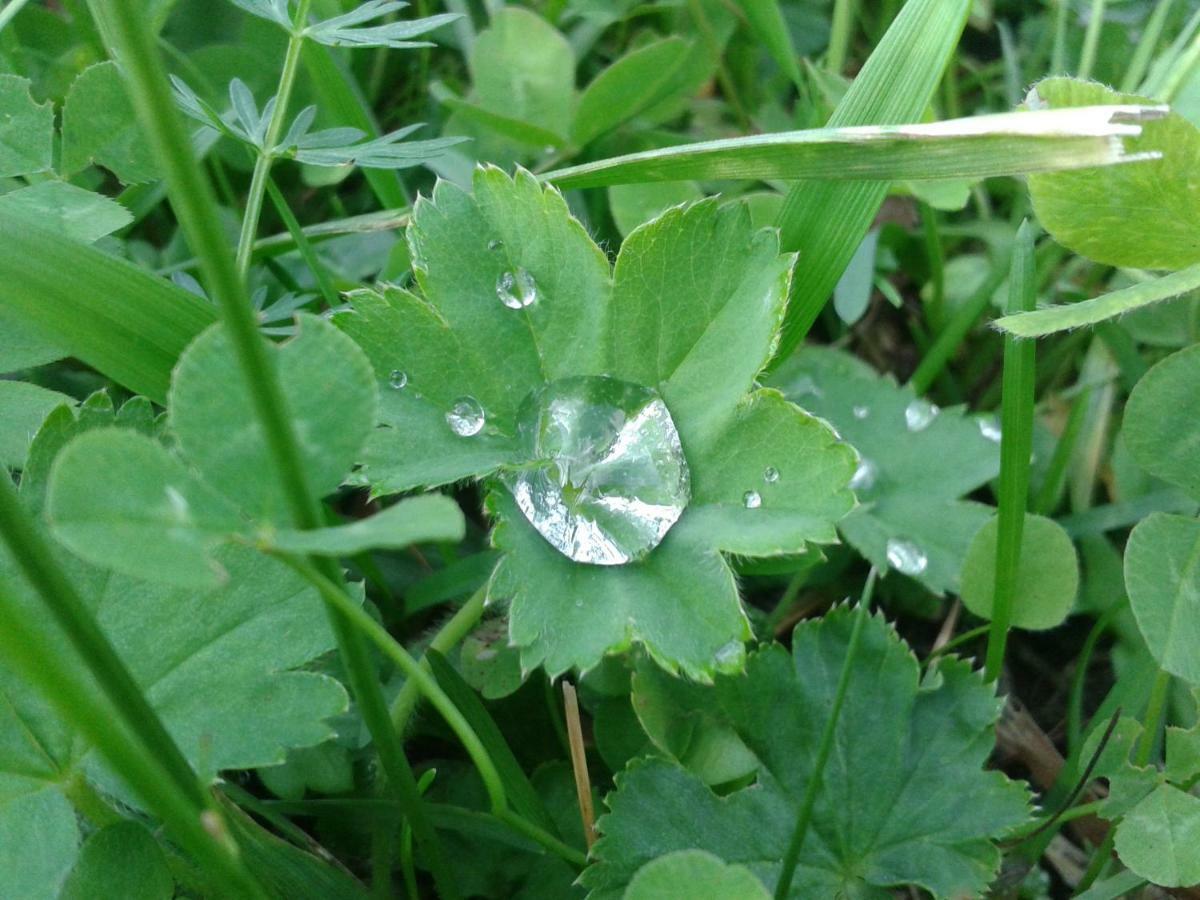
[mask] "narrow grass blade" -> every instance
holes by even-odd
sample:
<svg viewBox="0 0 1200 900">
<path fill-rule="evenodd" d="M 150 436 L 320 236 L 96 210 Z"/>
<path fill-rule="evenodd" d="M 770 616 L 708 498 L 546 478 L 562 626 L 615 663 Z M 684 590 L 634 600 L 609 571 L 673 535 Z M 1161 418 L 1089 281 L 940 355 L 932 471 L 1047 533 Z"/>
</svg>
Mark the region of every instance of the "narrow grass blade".
<svg viewBox="0 0 1200 900">
<path fill-rule="evenodd" d="M 1140 118 L 1159 116 L 1159 108 L 1124 105 L 1005 113 L 923 124 L 827 128 L 726 139 L 642 152 L 593 162 L 548 173 L 541 177 L 565 189 L 654 181 L 745 179 L 900 180 L 976 178 L 1099 166 L 1145 159 L 1142 155 L 1126 153 L 1121 138 L 1140 135 Z"/>
<path fill-rule="evenodd" d="M 942 74 L 958 42 L 972 4 L 970 0 L 909 0 L 887 31 L 826 124 L 830 127 L 895 124 L 920 120 L 931 101 Z M 784 359 L 803 340 L 865 235 L 889 188 L 884 182 L 854 181 L 803 183 L 792 186 L 778 220 L 783 251 L 799 252 L 804 277 L 795 277 L 776 360 Z"/>
<path fill-rule="evenodd" d="M 1022 535 L 1028 501 L 1029 463 L 1032 450 L 1033 412 L 1035 393 L 1036 344 L 1005 336 L 1001 421 L 1002 431 L 996 562 L 992 619 L 986 655 L 985 676 L 991 682 L 999 677 L 1003 666 L 1007 636 L 1012 617 L 1012 607 L 1019 569 Z M 1014 246 L 1010 272 L 1009 311 L 1032 309 L 1036 300 L 1037 280 L 1033 249 L 1034 241 L 1033 226 L 1025 221 L 1019 230 Z"/>
<path fill-rule="evenodd" d="M 127 262 L 42 227 L 24 217 L 0 216 L 0 306 L 115 382 L 160 403 L 165 401 L 171 370 L 185 346 L 216 319 L 216 310 L 199 298 Z"/>
<path fill-rule="evenodd" d="M 763 44 L 772 58 L 784 73 L 802 93 L 804 89 L 798 58 L 791 36 L 779 5 L 779 0 L 738 0 L 738 6 L 744 14 L 753 33 Z"/>
<path fill-rule="evenodd" d="M 1058 305 L 1036 310 L 1007 315 L 992 323 L 999 329 L 1015 336 L 1024 338 L 1039 337 L 1070 329 L 1096 324 L 1149 305 L 1176 297 L 1200 287 L 1200 263 L 1173 273 L 1078 303 Z"/>
</svg>

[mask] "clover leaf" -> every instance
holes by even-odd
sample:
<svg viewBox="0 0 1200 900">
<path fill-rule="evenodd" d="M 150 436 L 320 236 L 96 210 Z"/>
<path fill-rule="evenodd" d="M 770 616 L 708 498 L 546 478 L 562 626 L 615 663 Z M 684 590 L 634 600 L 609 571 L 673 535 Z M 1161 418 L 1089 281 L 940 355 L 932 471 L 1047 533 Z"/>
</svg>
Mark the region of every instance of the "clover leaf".
<svg viewBox="0 0 1200 900">
<path fill-rule="evenodd" d="M 907 646 L 881 616 L 871 616 L 864 624 L 859 648 L 850 669 L 848 690 L 789 897 L 891 897 L 891 887 L 918 885 L 937 897 L 983 896 L 1002 859 L 993 840 L 1027 819 L 1027 791 L 1001 773 L 982 769 L 994 744 L 993 728 L 1003 704 L 966 662 L 950 658 L 926 675 Z M 729 864 L 747 868 L 769 889 L 773 889 L 807 785 L 844 662 L 856 612 L 844 606 L 796 628 L 791 652 L 776 644 L 751 654 L 743 677 L 719 677 L 706 691 L 708 716 L 739 738 L 754 760 L 754 783 L 722 795 L 714 792 L 691 766 L 656 758 L 637 760 L 617 777 L 617 788 L 607 799 L 608 813 L 600 818 L 593 865 L 581 876 L 593 900 L 621 897 L 647 863 L 686 850 L 707 851 Z"/>
<path fill-rule="evenodd" d="M 593 667 L 606 655 L 639 643 L 664 667 L 702 680 L 740 666 L 749 628 L 725 553 L 764 556 L 803 552 L 807 544 L 836 541 L 835 524 L 855 503 L 848 487 L 856 457 L 827 425 L 756 382 L 776 342 L 793 258 L 780 255 L 775 232 L 754 230 L 744 207 L 708 200 L 672 210 L 629 234 L 612 268 L 558 193 L 522 170 L 513 178 L 492 167 L 476 169 L 472 193 L 444 181 L 416 205 L 408 235 L 415 277 L 413 290 L 392 286 L 352 294 L 353 310 L 334 319 L 367 352 L 382 387 L 380 426 L 369 440 L 358 476 L 378 495 L 472 478 L 484 480 L 496 545 L 503 553 L 487 590 L 492 601 L 510 601 L 510 635 L 526 670 L 543 664 L 550 674 Z"/>
</svg>

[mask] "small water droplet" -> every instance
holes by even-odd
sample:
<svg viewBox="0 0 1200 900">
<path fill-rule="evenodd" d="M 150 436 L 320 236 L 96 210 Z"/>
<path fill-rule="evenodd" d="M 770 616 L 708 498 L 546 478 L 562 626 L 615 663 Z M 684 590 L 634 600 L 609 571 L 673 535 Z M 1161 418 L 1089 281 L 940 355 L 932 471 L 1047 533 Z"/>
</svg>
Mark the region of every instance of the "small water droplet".
<svg viewBox="0 0 1200 900">
<path fill-rule="evenodd" d="M 498 650 L 493 647 L 484 645 L 475 655 L 475 659 L 480 662 L 486 662 L 496 658 L 498 654 Z"/>
<path fill-rule="evenodd" d="M 652 389 L 603 376 L 577 376 L 553 382 L 535 391 L 524 403 L 518 417 L 518 438 L 531 465 L 506 480 L 520 509 L 545 540 L 570 559 L 598 565 L 621 565 L 642 557 L 658 545 L 679 518 L 690 499 L 690 476 L 676 427 L 662 398 Z"/>
<path fill-rule="evenodd" d="M 870 414 L 870 408 L 864 405 L 857 405 L 852 408 L 852 413 L 855 419 L 862 420 L 866 419 Z"/>
<path fill-rule="evenodd" d="M 501 250 L 504 246 L 503 241 L 498 239 L 492 239 L 487 243 L 487 248 L 492 251 L 496 251 Z"/>
<path fill-rule="evenodd" d="M 928 568 L 928 558 L 924 551 L 911 540 L 900 538 L 890 538 L 886 545 L 886 556 L 889 564 L 895 569 L 903 574 L 914 576 L 921 574 Z"/>
<path fill-rule="evenodd" d="M 191 518 L 190 513 L 190 504 L 184 495 L 174 485 L 168 485 L 164 488 L 168 504 L 171 509 L 172 514 L 176 521 L 184 523 L 190 522 Z"/>
<path fill-rule="evenodd" d="M 796 379 L 792 385 L 791 393 L 795 397 L 810 395 L 820 399 L 823 395 L 823 391 L 817 385 L 813 378 L 807 375 L 803 375 Z"/>
<path fill-rule="evenodd" d="M 744 646 L 741 641 L 736 640 L 732 640 L 718 649 L 714 655 L 714 660 L 717 666 L 724 668 L 731 668 L 739 665 L 744 656 Z"/>
<path fill-rule="evenodd" d="M 906 428 L 911 432 L 919 432 L 927 429 L 941 411 L 937 406 L 924 399 L 918 398 L 910 402 L 905 409 Z"/>
<path fill-rule="evenodd" d="M 773 484 L 778 482 L 780 479 L 780 473 L 778 469 L 773 466 L 768 466 L 764 471 L 763 477 L 765 482 Z"/>
<path fill-rule="evenodd" d="M 496 285 L 496 293 L 503 304 L 510 309 L 522 309 L 531 306 L 537 299 L 537 287 L 533 277 L 525 268 L 518 268 L 514 271 L 505 271 L 498 277 Z"/>
<path fill-rule="evenodd" d="M 999 444 L 1003 435 L 999 424 L 993 417 L 987 416 L 977 418 L 977 425 L 982 436 L 988 440 Z"/>
<path fill-rule="evenodd" d="M 446 422 L 455 434 L 462 437 L 469 437 L 478 434 L 484 426 L 486 417 L 483 408 L 475 398 L 467 396 L 457 399 L 445 416 Z"/>
<path fill-rule="evenodd" d="M 749 490 L 743 496 L 743 505 L 749 509 L 755 509 L 761 507 L 762 503 L 761 495 L 757 491 Z"/>
<path fill-rule="evenodd" d="M 874 486 L 877 475 L 877 470 L 874 464 L 869 458 L 861 457 L 855 471 L 848 485 L 851 489 L 857 492 L 869 491 Z"/>
<path fill-rule="evenodd" d="M 576 608 L 582 609 L 584 605 L 583 598 L 577 598 L 574 604 Z"/>
<path fill-rule="evenodd" d="M 397 390 L 405 388 L 408 383 L 408 377 L 407 373 L 399 369 L 393 369 L 389 375 L 389 383 L 392 388 Z"/>
</svg>

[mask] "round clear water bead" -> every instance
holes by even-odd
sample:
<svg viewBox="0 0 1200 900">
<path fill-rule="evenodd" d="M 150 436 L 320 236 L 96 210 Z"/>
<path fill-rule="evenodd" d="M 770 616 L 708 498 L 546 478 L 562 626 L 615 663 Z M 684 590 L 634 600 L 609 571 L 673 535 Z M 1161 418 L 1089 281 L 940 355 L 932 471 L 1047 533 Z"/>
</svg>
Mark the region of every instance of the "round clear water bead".
<svg viewBox="0 0 1200 900">
<path fill-rule="evenodd" d="M 886 555 L 889 565 L 903 574 L 911 576 L 919 575 L 925 571 L 928 565 L 928 558 L 925 552 L 916 544 L 910 540 L 902 538 L 892 538 L 887 541 L 886 548 Z"/>
<path fill-rule="evenodd" d="M 408 380 L 407 373 L 399 369 L 395 369 L 390 372 L 389 377 L 389 383 L 392 388 L 397 390 L 402 389 L 407 386 Z"/>
<path fill-rule="evenodd" d="M 777 483 L 780 479 L 780 473 L 778 469 L 773 466 L 768 466 L 764 471 L 764 481 L 772 484 Z"/>
<path fill-rule="evenodd" d="M 1002 432 L 1000 424 L 992 417 L 988 416 L 984 416 L 977 419 L 977 424 L 980 432 L 983 437 L 988 440 L 996 443 L 1000 443 L 1002 438 Z"/>
<path fill-rule="evenodd" d="M 877 476 L 877 469 L 873 462 L 865 457 L 860 457 L 855 471 L 848 484 L 851 489 L 859 493 L 871 490 L 875 484 Z"/>
<path fill-rule="evenodd" d="M 926 400 L 918 398 L 910 402 L 905 408 L 905 417 L 907 430 L 911 432 L 919 432 L 928 428 L 940 413 L 939 407 Z"/>
<path fill-rule="evenodd" d="M 518 418 L 518 438 L 530 462 L 527 467 L 508 476 L 508 483 L 523 515 L 552 546 L 574 561 L 600 565 L 621 565 L 643 557 L 659 544 L 681 515 L 690 498 L 690 477 L 675 424 L 663 400 L 655 390 L 604 376 L 581 376 L 557 380 L 532 393 L 523 405 Z"/>
<path fill-rule="evenodd" d="M 457 399 L 445 416 L 446 422 L 454 433 L 461 437 L 468 437 L 476 435 L 483 429 L 486 418 L 483 408 L 475 398 L 467 396 Z"/>
<path fill-rule="evenodd" d="M 852 412 L 855 419 L 863 420 L 869 417 L 870 413 L 869 407 L 862 405 L 857 405 L 852 408 Z"/>
<path fill-rule="evenodd" d="M 505 271 L 498 277 L 496 285 L 496 293 L 503 304 L 510 309 L 520 309 L 527 308 L 537 300 L 537 287 L 533 277 L 525 268 L 518 268 L 513 271 Z"/>
<path fill-rule="evenodd" d="M 748 509 L 756 509 L 762 506 L 762 498 L 758 491 L 750 490 L 743 495 L 743 505 Z"/>
</svg>

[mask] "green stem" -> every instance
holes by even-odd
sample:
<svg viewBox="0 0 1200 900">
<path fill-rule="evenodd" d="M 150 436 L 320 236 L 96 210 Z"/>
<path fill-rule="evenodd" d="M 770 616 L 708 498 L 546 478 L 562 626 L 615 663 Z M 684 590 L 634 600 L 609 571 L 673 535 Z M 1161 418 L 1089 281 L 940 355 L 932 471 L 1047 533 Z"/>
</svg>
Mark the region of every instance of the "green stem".
<svg viewBox="0 0 1200 900">
<path fill-rule="evenodd" d="M 863 628 L 870 615 L 869 611 L 877 575 L 876 569 L 872 568 L 866 580 L 847 645 L 845 657 L 836 687 L 832 706 L 823 728 L 817 755 L 806 787 L 793 832 L 783 859 L 774 895 L 777 900 L 784 900 L 789 894 L 802 847 L 811 821 L 825 768 L 833 746 L 837 724 L 846 695 Z"/>
<path fill-rule="evenodd" d="M 1145 76 L 1164 29 L 1167 19 L 1174 4 L 1174 0 L 1159 0 L 1147 22 L 1119 88 L 1123 93 L 1135 92 Z"/>
<path fill-rule="evenodd" d="M 1077 77 L 1084 79 L 1089 79 L 1096 59 L 1100 36 L 1104 20 L 1106 5 L 1106 0 L 1091 0 L 1091 7 L 1088 25 L 1086 30 L 1077 73 Z"/>
<path fill-rule="evenodd" d="M 852 35 L 853 23 L 857 5 L 856 0 L 835 0 L 832 16 L 829 43 L 826 59 L 826 69 L 833 74 L 840 75 L 845 67 Z"/>
<path fill-rule="evenodd" d="M 1055 10 L 1053 40 L 1053 45 L 1049 75 L 1067 75 L 1066 47 L 1068 20 L 1070 5 L 1070 0 L 1052 0 Z"/>
<path fill-rule="evenodd" d="M 927 663 L 964 645 L 987 633 L 990 629 L 990 625 L 982 625 L 971 629 L 953 638 L 940 647 L 930 652 L 926 658 Z"/>
<path fill-rule="evenodd" d="M 431 640 L 429 647 L 443 654 L 447 653 L 470 633 L 482 616 L 486 597 L 486 585 L 475 592 L 463 606 L 454 614 Z M 390 711 L 393 726 L 398 733 L 403 733 L 421 695 L 420 690 L 416 682 L 409 680 L 402 688 L 393 702 Z M 421 663 L 422 671 L 430 673 L 429 663 L 422 657 Z"/>
<path fill-rule="evenodd" d="M 285 554 L 276 555 L 311 582 L 330 606 L 334 608 L 398 667 L 419 693 L 427 699 L 459 739 L 484 783 L 493 814 L 516 830 L 569 861 L 581 866 L 587 863 L 584 856 L 511 810 L 502 778 L 497 768 L 476 732 L 438 683 L 427 666 L 418 661 L 365 610 L 351 599 L 341 586 L 328 579 L 311 563 L 304 558 Z"/>
<path fill-rule="evenodd" d="M 103 22 L 121 60 L 131 99 L 145 134 L 166 175 L 171 202 L 182 231 L 199 261 L 211 296 L 216 300 L 231 344 L 295 524 L 302 529 L 321 528 L 324 520 L 319 500 L 312 491 L 268 345 L 258 332 L 256 317 L 243 282 L 218 223 L 220 219 L 212 190 L 193 156 L 188 135 L 175 111 L 168 84 L 140 5 L 133 0 L 90 0 L 94 17 Z M 330 610 L 330 618 L 350 684 L 392 790 L 414 811 L 414 831 L 425 850 L 440 891 L 451 900 L 459 895 L 434 831 L 422 813 L 414 779 L 396 732 L 389 725 L 387 706 L 362 637 L 338 612 Z M 333 581 L 341 580 L 341 572 L 334 560 L 321 560 L 321 572 Z M 308 0 L 301 0 L 301 7 L 307 10 Z"/>
<path fill-rule="evenodd" d="M 276 95 L 276 103 L 264 139 L 264 144 L 259 150 L 247 198 L 236 255 L 237 270 L 243 278 L 248 271 L 271 165 L 287 114 L 305 39 L 305 31 L 311 0 L 298 0 L 297 7 Z"/>
<path fill-rule="evenodd" d="M 1108 629 L 1117 614 L 1125 608 L 1125 603 L 1121 602 L 1104 611 L 1097 619 L 1088 634 L 1077 658 L 1068 704 L 1067 732 L 1068 736 L 1068 752 L 1072 757 L 1082 748 L 1083 734 L 1083 703 L 1086 684 L 1086 677 L 1091 659 L 1099 640 Z"/>
<path fill-rule="evenodd" d="M 0 31 L 2 31 L 30 0 L 11 0 L 11 2 L 0 11 Z"/>
<path fill-rule="evenodd" d="M 37 595 L 83 659 L 91 684 L 47 635 L 45 619 L 8 592 L 0 591 L 0 657 L 37 690 L 79 732 L 130 785 L 150 810 L 162 819 L 174 837 L 235 897 L 265 898 L 263 890 L 244 869 L 224 821 L 170 737 L 73 588 L 59 572 L 50 548 L 43 542 L 21 505 L 8 474 L 0 469 L 0 534 Z"/>
<path fill-rule="evenodd" d="M 984 676 L 989 682 L 998 679 L 1002 670 L 1016 587 L 1024 522 L 1028 503 L 1029 464 L 1032 447 L 1034 393 L 1036 365 L 1036 344 L 1021 340 L 1005 335 L 1001 420 L 1002 432 L 997 544 L 993 605 Z M 1033 225 L 1024 221 L 1017 234 L 1010 269 L 1009 312 L 1032 309 L 1036 302 L 1037 286 L 1033 249 L 1034 243 Z"/>
<path fill-rule="evenodd" d="M 293 240 L 300 255 L 313 274 L 320 293 L 327 306 L 331 308 L 338 306 L 339 297 L 330 280 L 327 272 L 282 193 L 273 180 L 268 176 L 266 181 L 267 191 L 276 210 Z M 252 244 L 251 255 L 254 248 Z"/>
<path fill-rule="evenodd" d="M 1049 515 L 1058 503 L 1066 484 L 1069 464 L 1080 434 L 1085 414 L 1090 402 L 1092 389 L 1088 388 L 1075 399 L 1063 430 L 1056 444 L 1042 484 L 1033 502 L 1033 511 L 1040 515 Z"/>
</svg>

